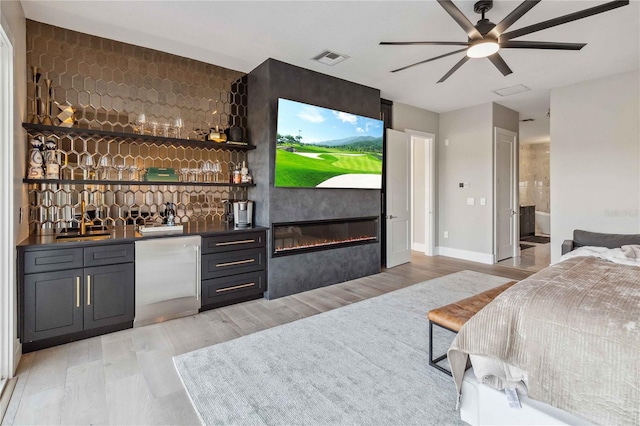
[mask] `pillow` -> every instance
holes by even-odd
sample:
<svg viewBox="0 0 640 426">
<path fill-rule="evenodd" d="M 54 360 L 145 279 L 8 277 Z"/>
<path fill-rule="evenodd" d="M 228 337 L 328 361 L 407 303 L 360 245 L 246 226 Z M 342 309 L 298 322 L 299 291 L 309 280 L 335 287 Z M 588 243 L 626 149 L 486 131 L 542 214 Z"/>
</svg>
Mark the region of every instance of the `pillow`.
<svg viewBox="0 0 640 426">
<path fill-rule="evenodd" d="M 574 230 L 573 236 L 574 248 L 586 246 L 596 246 L 610 248 L 619 248 L 624 245 L 636 245 L 640 244 L 640 234 L 612 234 L 591 232 L 582 230 Z"/>
</svg>

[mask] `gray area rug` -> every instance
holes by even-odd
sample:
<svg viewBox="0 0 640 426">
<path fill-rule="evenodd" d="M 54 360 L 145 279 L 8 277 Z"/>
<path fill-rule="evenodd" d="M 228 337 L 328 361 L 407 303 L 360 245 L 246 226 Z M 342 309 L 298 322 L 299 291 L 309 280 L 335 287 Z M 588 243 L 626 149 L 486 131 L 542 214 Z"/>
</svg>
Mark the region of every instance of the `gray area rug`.
<svg viewBox="0 0 640 426">
<path fill-rule="evenodd" d="M 505 283 L 510 279 L 468 271 L 462 271 L 257 333 L 174 357 L 174 363 L 196 410 L 203 424 L 272 425 L 315 425 L 342 424 L 375 425 L 424 425 L 463 424 L 455 407 L 455 389 L 452 379 L 428 365 L 428 321 L 425 316 L 429 310 Z M 453 339 L 453 333 L 434 330 L 436 353 L 444 353 Z"/>
</svg>

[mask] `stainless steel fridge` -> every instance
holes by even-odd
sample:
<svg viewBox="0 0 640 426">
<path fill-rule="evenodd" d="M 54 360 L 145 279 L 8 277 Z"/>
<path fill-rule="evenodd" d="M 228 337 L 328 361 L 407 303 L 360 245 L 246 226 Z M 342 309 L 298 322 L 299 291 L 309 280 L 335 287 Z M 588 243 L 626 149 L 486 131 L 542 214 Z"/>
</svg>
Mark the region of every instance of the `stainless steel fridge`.
<svg viewBox="0 0 640 426">
<path fill-rule="evenodd" d="M 183 237 L 157 238 L 135 242 L 135 310 L 134 327 L 150 324 L 197 313 L 201 307 L 200 252 L 201 240 L 200 236 L 181 236 Z"/>
</svg>

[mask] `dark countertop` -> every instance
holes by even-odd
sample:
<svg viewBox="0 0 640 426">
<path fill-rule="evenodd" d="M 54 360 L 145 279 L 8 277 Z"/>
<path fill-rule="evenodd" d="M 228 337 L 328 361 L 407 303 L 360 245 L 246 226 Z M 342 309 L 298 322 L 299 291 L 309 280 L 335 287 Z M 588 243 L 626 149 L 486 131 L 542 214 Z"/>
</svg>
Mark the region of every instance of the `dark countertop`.
<svg viewBox="0 0 640 426">
<path fill-rule="evenodd" d="M 251 232 L 268 230 L 269 228 L 260 226 L 256 226 L 249 228 L 235 228 L 231 225 L 223 223 L 189 222 L 183 224 L 183 232 L 157 232 L 142 234 L 137 230 L 137 226 L 133 225 L 121 226 L 108 226 L 102 233 L 109 233 L 110 238 L 97 240 L 74 241 L 56 240 L 56 236 L 60 233 L 49 232 L 35 235 L 31 235 L 17 245 L 18 248 L 35 247 L 51 248 L 53 246 L 57 246 L 70 248 L 75 247 L 82 247 L 90 245 L 99 245 L 125 243 L 145 239 L 175 237 L 194 235 L 208 236 Z M 88 232 L 89 235 L 98 233 L 96 231 L 92 232 Z"/>
</svg>

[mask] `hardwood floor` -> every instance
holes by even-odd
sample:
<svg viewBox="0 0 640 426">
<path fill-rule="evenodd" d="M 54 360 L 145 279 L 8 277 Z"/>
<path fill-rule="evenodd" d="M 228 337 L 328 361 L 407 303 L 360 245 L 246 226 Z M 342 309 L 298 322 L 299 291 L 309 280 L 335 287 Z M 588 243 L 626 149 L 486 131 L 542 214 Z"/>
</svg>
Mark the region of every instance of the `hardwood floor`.
<svg viewBox="0 0 640 426">
<path fill-rule="evenodd" d="M 429 257 L 413 252 L 411 263 L 386 270 L 379 274 L 270 301 L 260 299 L 205 312 L 197 315 L 148 326 L 113 333 L 23 355 L 18 370 L 17 383 L 2 424 L 49 424 L 199 424 L 198 419 L 173 365 L 173 356 L 307 317 L 417 283 L 459 271 L 470 270 L 520 280 L 525 278 L 534 272 L 495 265 L 488 265 L 442 257 Z"/>
</svg>

